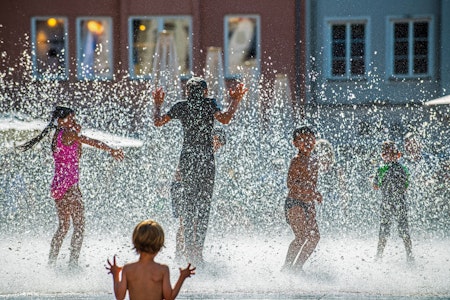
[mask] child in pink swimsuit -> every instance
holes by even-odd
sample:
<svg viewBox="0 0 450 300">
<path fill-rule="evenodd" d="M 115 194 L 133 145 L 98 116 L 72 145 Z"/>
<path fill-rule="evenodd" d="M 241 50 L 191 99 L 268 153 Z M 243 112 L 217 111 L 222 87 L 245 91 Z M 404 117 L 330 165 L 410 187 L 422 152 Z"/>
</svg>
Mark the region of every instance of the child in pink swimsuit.
<svg viewBox="0 0 450 300">
<path fill-rule="evenodd" d="M 49 258 L 49 264 L 54 266 L 61 246 L 70 226 L 70 219 L 72 219 L 74 230 L 71 241 L 69 266 L 77 266 L 84 235 L 84 206 L 81 193 L 78 185 L 79 177 L 79 159 L 81 155 L 81 144 L 85 144 L 110 152 L 113 157 L 118 160 L 122 160 L 124 157 L 123 151 L 119 149 L 114 149 L 100 141 L 86 137 L 80 134 L 81 126 L 76 123 L 74 109 L 57 106 L 52 114 L 51 121 L 43 131 L 39 135 L 18 148 L 25 151 L 31 148 L 49 133 L 50 129 L 56 129 L 52 141 L 52 149 L 55 165 L 54 175 L 51 187 L 51 196 L 54 198 L 59 221 L 59 226 L 51 242 Z"/>
<path fill-rule="evenodd" d="M 56 200 L 61 200 L 67 191 L 74 185 L 78 184 L 79 178 L 79 159 L 80 155 L 79 151 L 80 143 L 77 141 L 73 142 L 72 145 L 67 146 L 63 144 L 62 140 L 63 130 L 60 130 L 57 136 L 56 143 L 56 151 L 53 152 L 53 156 L 55 164 L 55 168 L 53 180 L 51 186 L 51 195 Z"/>
</svg>

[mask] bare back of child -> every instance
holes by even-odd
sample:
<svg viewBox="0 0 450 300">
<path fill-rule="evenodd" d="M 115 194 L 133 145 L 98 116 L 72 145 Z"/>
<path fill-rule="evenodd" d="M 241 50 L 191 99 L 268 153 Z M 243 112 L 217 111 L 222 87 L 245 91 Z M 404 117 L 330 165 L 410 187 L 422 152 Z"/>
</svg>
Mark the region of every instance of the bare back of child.
<svg viewBox="0 0 450 300">
<path fill-rule="evenodd" d="M 163 230 L 159 224 L 152 220 L 146 220 L 139 223 L 136 227 L 133 233 L 133 243 L 136 250 L 140 256 L 138 261 L 127 264 L 122 267 L 118 266 L 115 255 L 112 263 L 107 259 L 108 266 L 106 268 L 113 276 L 113 286 L 116 299 L 124 299 L 128 290 L 130 300 L 139 300 L 143 299 L 148 300 L 175 299 L 178 294 L 185 279 L 195 274 L 195 269 L 190 264 L 184 269 L 180 269 L 180 273 L 179 278 L 173 289 L 170 282 L 170 272 L 168 266 L 154 261 L 156 256 L 164 245 L 164 234 Z"/>
<path fill-rule="evenodd" d="M 127 264 L 123 267 L 122 274 L 122 280 L 126 280 L 130 299 L 150 299 L 159 300 L 163 298 L 170 297 L 171 293 L 171 289 L 169 277 L 169 270 L 168 266 L 157 263 L 151 258 L 144 254 L 140 258 L 137 262 Z M 164 288 L 168 288 L 169 292 L 164 293 Z"/>
</svg>

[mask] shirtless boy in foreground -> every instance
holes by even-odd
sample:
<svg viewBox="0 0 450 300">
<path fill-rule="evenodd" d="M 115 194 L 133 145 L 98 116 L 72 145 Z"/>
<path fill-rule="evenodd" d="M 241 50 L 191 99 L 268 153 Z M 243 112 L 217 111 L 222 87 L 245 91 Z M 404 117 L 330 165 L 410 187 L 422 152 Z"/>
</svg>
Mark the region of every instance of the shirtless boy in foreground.
<svg viewBox="0 0 450 300">
<path fill-rule="evenodd" d="M 170 282 L 170 274 L 168 266 L 155 262 L 154 259 L 160 250 L 164 245 L 164 232 L 161 226 L 156 222 L 152 220 L 146 220 L 141 222 L 135 227 L 132 238 L 135 249 L 140 256 L 137 262 L 127 264 L 120 268 L 116 263 L 116 257 L 114 256 L 112 264 L 108 259 L 107 261 L 109 267 L 106 267 L 113 276 L 114 291 L 116 299 L 124 299 L 128 290 L 130 300 L 151 299 L 159 300 L 163 299 L 170 300 L 175 299 L 178 294 L 185 279 L 195 274 L 195 268 L 188 264 L 187 268 L 183 269 L 180 268 L 180 276 L 173 289 Z"/>
</svg>

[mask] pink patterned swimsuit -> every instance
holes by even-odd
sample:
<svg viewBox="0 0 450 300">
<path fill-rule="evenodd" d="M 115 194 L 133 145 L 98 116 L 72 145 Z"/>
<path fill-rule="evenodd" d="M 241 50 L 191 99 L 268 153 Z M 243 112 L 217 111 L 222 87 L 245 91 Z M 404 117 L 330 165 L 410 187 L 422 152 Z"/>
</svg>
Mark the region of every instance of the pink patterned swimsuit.
<svg viewBox="0 0 450 300">
<path fill-rule="evenodd" d="M 53 180 L 51 186 L 51 196 L 56 200 L 61 200 L 65 194 L 72 186 L 76 185 L 79 181 L 79 143 L 77 140 L 68 146 L 63 144 L 62 139 L 63 130 L 60 130 L 57 137 L 56 144 L 56 149 L 53 153 L 54 160 L 55 164 L 55 170 Z"/>
</svg>

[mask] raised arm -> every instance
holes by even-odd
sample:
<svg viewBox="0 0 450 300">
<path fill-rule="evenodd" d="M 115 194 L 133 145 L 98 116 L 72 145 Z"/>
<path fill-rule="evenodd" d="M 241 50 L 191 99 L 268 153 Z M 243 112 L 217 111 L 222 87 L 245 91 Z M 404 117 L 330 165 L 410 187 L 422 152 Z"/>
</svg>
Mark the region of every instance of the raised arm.
<svg viewBox="0 0 450 300">
<path fill-rule="evenodd" d="M 226 112 L 218 112 L 214 114 L 215 119 L 219 121 L 220 123 L 225 124 L 229 124 L 233 116 L 236 111 L 239 104 L 245 94 L 247 93 L 248 89 L 243 86 L 245 85 L 241 83 L 236 86 L 236 87 L 234 91 L 230 88 L 229 93 L 230 99 L 231 97 L 231 102 Z"/>
<path fill-rule="evenodd" d="M 107 262 L 109 266 L 110 267 L 107 266 L 106 268 L 113 277 L 113 284 L 114 292 L 116 299 L 117 299 L 121 300 L 125 298 L 127 290 L 127 287 L 126 272 L 123 271 L 123 268 L 118 266 L 116 262 L 116 256 L 114 255 L 113 259 L 113 263 L 110 262 L 108 258 Z M 122 275 L 122 278 L 120 278 L 120 275 Z"/>
<path fill-rule="evenodd" d="M 105 143 L 98 140 L 87 137 L 78 133 L 79 132 L 72 131 L 68 131 L 64 133 L 64 135 L 63 140 L 68 141 L 68 145 L 69 144 L 73 141 L 77 141 L 84 144 L 109 152 L 113 157 L 115 159 L 120 161 L 124 159 L 124 154 L 122 150 L 120 149 L 115 149 L 109 146 Z"/>
<path fill-rule="evenodd" d="M 153 91 L 152 94 L 154 102 L 154 109 L 153 113 L 154 121 L 154 125 L 158 127 L 162 126 L 170 121 L 171 119 L 167 114 L 161 115 L 161 108 L 164 101 L 165 96 L 165 92 L 163 91 L 161 87 Z"/>
<path fill-rule="evenodd" d="M 163 295 L 165 300 L 172 300 L 176 298 L 179 293 L 180 289 L 186 278 L 190 277 L 190 276 L 195 274 L 195 267 L 191 267 L 191 264 L 188 264 L 187 268 L 183 269 L 180 268 L 180 275 L 173 289 L 172 288 L 170 282 L 170 277 L 168 267 L 163 276 Z"/>
</svg>

